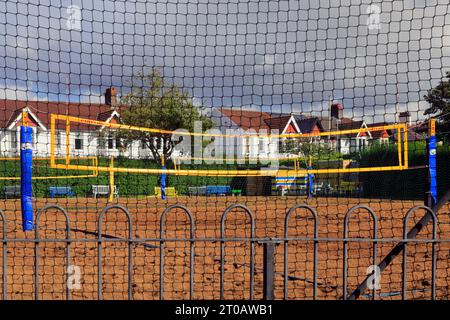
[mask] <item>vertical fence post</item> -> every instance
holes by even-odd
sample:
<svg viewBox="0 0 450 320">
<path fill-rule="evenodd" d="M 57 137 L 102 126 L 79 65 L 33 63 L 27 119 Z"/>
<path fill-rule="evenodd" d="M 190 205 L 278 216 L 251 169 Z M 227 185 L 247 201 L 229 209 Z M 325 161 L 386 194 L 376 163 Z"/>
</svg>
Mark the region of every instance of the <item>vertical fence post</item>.
<svg viewBox="0 0 450 320">
<path fill-rule="evenodd" d="M 1 209 L 0 210 L 0 215 L 1 229 L 3 234 L 2 235 L 1 244 L 2 242 L 2 279 L 2 299 L 5 300 L 7 299 L 7 238 L 6 236 L 7 232 L 7 228 L 6 223 L 7 225 L 6 217 Z"/>
<path fill-rule="evenodd" d="M 274 294 L 275 258 L 274 259 L 275 251 L 275 241 L 265 241 L 263 244 L 264 252 L 263 256 L 264 260 L 263 271 L 263 300 L 274 300 L 275 297 Z"/>
<path fill-rule="evenodd" d="M 109 199 L 108 201 L 110 202 L 114 201 L 114 191 L 115 193 L 114 187 L 115 183 L 114 178 L 114 170 L 113 172 L 114 164 L 114 158 L 115 157 L 111 156 L 110 160 L 110 164 L 109 181 Z"/>
<path fill-rule="evenodd" d="M 166 186 L 166 174 L 164 171 L 161 175 L 161 182 L 160 186 L 161 192 L 161 199 L 164 200 L 166 199 L 166 194 L 165 190 Z M 165 155 L 161 155 L 161 160 L 162 170 L 165 170 Z"/>
</svg>

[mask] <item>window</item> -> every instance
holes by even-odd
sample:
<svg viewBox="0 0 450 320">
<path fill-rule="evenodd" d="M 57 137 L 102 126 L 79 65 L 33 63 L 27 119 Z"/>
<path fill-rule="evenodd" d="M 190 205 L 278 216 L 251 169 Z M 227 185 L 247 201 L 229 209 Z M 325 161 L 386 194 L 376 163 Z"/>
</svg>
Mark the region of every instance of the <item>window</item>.
<svg viewBox="0 0 450 320">
<path fill-rule="evenodd" d="M 58 149 L 61 144 L 61 134 L 60 132 L 56 132 L 55 135 L 55 140 L 57 141 L 55 141 L 57 148 L 58 146 Z"/>
<path fill-rule="evenodd" d="M 78 150 L 82 150 L 83 148 L 83 139 L 81 138 L 75 138 L 75 149 Z"/>
<path fill-rule="evenodd" d="M 120 138 L 116 138 L 116 148 L 122 148 L 123 146 L 122 142 Z"/>
<path fill-rule="evenodd" d="M 147 146 L 146 141 L 142 140 L 141 143 L 141 149 L 147 149 Z"/>
<path fill-rule="evenodd" d="M 250 137 L 246 136 L 248 137 L 244 137 L 244 156 L 249 157 L 250 155 Z"/>
<path fill-rule="evenodd" d="M 17 133 L 16 131 L 12 131 L 10 132 L 11 136 L 11 149 L 16 150 L 18 145 L 17 142 Z"/>
<path fill-rule="evenodd" d="M 265 140 L 264 138 L 260 138 L 259 143 L 259 152 L 261 153 L 265 153 Z"/>
<path fill-rule="evenodd" d="M 104 139 L 103 138 L 99 138 L 99 143 L 98 141 L 99 147 L 99 149 L 105 149 L 106 145 L 106 143 Z"/>
<path fill-rule="evenodd" d="M 114 139 L 110 138 L 108 140 L 108 149 L 113 149 L 114 147 Z"/>
</svg>

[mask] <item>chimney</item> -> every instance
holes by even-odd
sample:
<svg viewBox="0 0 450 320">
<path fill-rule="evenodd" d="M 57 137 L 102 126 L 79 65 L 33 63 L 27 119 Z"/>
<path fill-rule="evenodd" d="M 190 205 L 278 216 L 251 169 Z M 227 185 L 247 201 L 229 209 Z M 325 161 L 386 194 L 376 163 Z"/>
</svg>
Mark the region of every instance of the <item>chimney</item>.
<svg viewBox="0 0 450 320">
<path fill-rule="evenodd" d="M 110 106 L 112 108 L 110 109 L 115 109 L 115 108 L 117 104 L 116 89 L 113 87 L 109 87 L 111 88 L 107 88 L 105 94 L 105 104 Z"/>
<path fill-rule="evenodd" d="M 342 118 L 343 114 L 343 107 L 341 104 L 337 103 L 333 103 L 331 106 L 331 117 L 336 119 L 339 120 Z"/>
<path fill-rule="evenodd" d="M 399 113 L 398 118 L 399 122 L 402 123 L 406 123 L 407 125 L 411 125 L 411 116 L 409 111 L 407 111 Z"/>
</svg>

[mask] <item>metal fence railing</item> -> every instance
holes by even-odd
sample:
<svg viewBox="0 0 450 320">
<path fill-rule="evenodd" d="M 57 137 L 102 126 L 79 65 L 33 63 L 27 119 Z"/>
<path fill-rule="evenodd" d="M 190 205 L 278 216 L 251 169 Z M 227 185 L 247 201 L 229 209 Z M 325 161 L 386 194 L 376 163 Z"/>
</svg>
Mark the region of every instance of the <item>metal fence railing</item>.
<svg viewBox="0 0 450 320">
<path fill-rule="evenodd" d="M 322 236 L 317 210 L 305 204 L 292 206 L 284 215 L 284 229 L 279 237 L 266 237 L 255 234 L 255 215 L 245 205 L 235 204 L 225 209 L 220 220 L 220 237 L 196 234 L 195 217 L 185 205 L 168 206 L 159 217 L 159 237 L 142 238 L 135 235 L 132 215 L 126 207 L 119 205 L 107 205 L 97 217 L 96 231 L 84 233 L 84 237 L 74 237 L 69 212 L 59 205 L 47 205 L 37 212 L 35 235 L 22 238 L 10 237 L 11 229 L 8 224 L 8 216 L 0 210 L 2 299 L 34 298 L 87 299 L 172 299 L 181 297 L 191 299 L 449 299 L 450 269 L 448 256 L 450 240 L 446 235 L 447 226 L 440 225 L 438 217 L 432 209 L 424 206 L 416 206 L 407 211 L 401 226 L 403 237 L 389 237 L 380 232 L 377 214 L 370 207 L 358 205 L 345 212 L 343 234 L 337 237 Z M 419 231 L 412 236 L 410 228 L 412 216 L 423 219 L 429 214 L 430 225 L 422 224 Z M 121 219 L 127 226 L 112 235 L 103 224 L 111 216 L 115 217 L 107 223 L 114 223 Z M 59 227 L 51 229 L 42 222 L 48 212 L 53 212 Z M 236 212 L 244 213 L 245 219 L 232 219 Z M 228 225 L 230 221 L 238 222 L 238 229 Z M 42 235 L 53 231 L 52 237 Z"/>
</svg>

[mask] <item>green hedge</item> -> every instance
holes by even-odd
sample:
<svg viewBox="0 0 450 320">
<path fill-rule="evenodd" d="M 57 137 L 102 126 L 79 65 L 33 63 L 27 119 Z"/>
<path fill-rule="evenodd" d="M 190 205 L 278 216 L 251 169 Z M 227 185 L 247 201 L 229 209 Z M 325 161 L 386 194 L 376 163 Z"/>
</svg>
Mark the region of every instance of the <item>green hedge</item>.
<svg viewBox="0 0 450 320">
<path fill-rule="evenodd" d="M 359 178 L 363 185 L 363 193 L 365 197 L 382 197 L 398 199 L 423 199 L 428 187 L 427 176 L 427 168 L 420 169 L 410 169 L 402 171 L 370 172 L 360 174 Z M 359 160 L 361 167 L 396 165 L 398 162 L 398 152 L 396 146 L 385 146 L 375 146 L 361 153 Z M 438 147 L 437 154 L 437 163 L 438 193 L 440 197 L 450 186 L 449 162 L 450 160 L 450 146 L 447 144 Z M 412 142 L 408 144 L 409 162 L 409 167 L 423 166 L 427 164 L 426 145 L 422 140 L 421 142 Z"/>
<path fill-rule="evenodd" d="M 105 185 L 109 184 L 109 172 L 99 172 L 98 177 L 84 178 L 56 179 L 40 180 L 33 180 L 33 192 L 36 197 L 45 197 L 49 195 L 49 186 L 70 186 L 76 195 L 82 197 L 87 197 L 91 195 L 92 185 L 98 184 Z M 159 185 L 160 175 L 126 173 L 115 173 L 115 183 L 118 187 L 120 196 L 137 196 L 150 195 L 154 194 L 154 187 Z M 167 175 L 167 186 L 175 187 L 178 193 L 186 194 L 189 186 L 220 185 L 229 185 L 233 177 L 207 177 Z M 82 172 L 50 169 L 48 161 L 34 161 L 33 176 L 64 176 L 71 175 L 88 174 L 88 172 Z M 158 164 L 153 161 L 117 158 L 114 163 L 114 167 L 145 168 L 161 168 Z M 0 177 L 20 177 L 20 161 L 0 161 Z M 182 169 L 237 169 L 236 165 L 191 165 L 182 165 Z M 3 195 L 4 186 L 16 185 L 20 185 L 20 180 L 0 180 L 0 195 Z M 109 166 L 109 159 L 105 158 L 99 158 L 99 166 Z M 166 168 L 173 168 L 173 164 L 169 162 Z M 78 164 L 87 164 L 80 160 Z"/>
<path fill-rule="evenodd" d="M 358 180 L 363 183 L 364 197 L 383 197 L 401 199 L 422 199 L 427 186 L 427 178 L 426 169 L 412 169 L 403 171 L 394 171 L 361 173 Z M 91 185 L 98 184 L 108 185 L 109 181 L 109 173 L 100 171 L 98 177 L 86 178 L 33 180 L 33 191 L 36 197 L 46 197 L 50 186 L 71 186 L 77 196 L 86 197 L 91 195 Z M 115 183 L 118 187 L 121 196 L 134 196 L 153 195 L 154 187 L 159 185 L 159 175 L 141 174 L 115 173 Z M 185 176 L 167 175 L 167 185 L 174 187 L 181 194 L 187 193 L 189 186 L 222 185 L 231 185 L 235 188 L 240 187 L 235 185 L 237 180 L 229 177 Z M 396 165 L 398 153 L 396 147 L 391 145 L 377 145 L 361 153 L 358 159 L 362 167 Z M 439 194 L 444 193 L 450 186 L 450 172 L 449 168 L 450 152 L 450 146 L 446 144 L 438 147 L 437 159 L 438 167 L 438 184 Z M 420 166 L 426 164 L 426 146 L 424 142 L 410 142 L 409 147 L 409 166 Z M 81 172 L 51 169 L 46 161 L 34 162 L 34 176 L 48 176 L 76 174 L 84 174 L 88 172 Z M 152 161 L 129 159 L 118 157 L 113 164 L 117 167 L 144 168 L 159 168 L 158 164 Z M 0 161 L 0 176 L 20 176 L 20 161 Z M 181 169 L 244 169 L 238 165 L 217 164 L 211 165 L 182 164 Z M 20 181 L 0 180 L 0 196 L 3 192 L 4 186 L 20 184 Z M 108 166 L 110 160 L 106 158 L 99 158 L 99 166 Z M 245 168 L 259 169 L 263 164 L 246 165 Z M 280 166 L 293 166 L 292 161 L 281 161 Z M 166 168 L 173 168 L 173 164 L 169 162 Z M 84 160 L 79 160 L 78 164 L 85 164 Z"/>
</svg>

